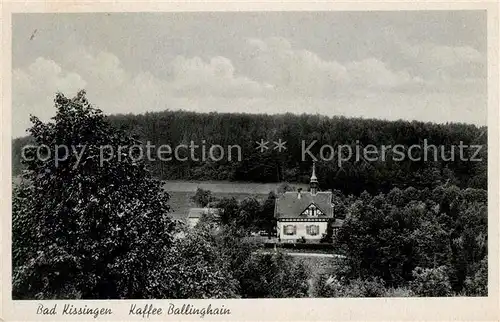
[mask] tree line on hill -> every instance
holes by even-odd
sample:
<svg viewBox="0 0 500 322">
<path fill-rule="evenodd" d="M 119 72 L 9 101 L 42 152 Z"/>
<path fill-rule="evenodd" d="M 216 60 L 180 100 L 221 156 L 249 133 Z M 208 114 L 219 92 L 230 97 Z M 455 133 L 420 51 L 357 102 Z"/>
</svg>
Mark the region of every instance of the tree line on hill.
<svg viewBox="0 0 500 322">
<path fill-rule="evenodd" d="M 192 112 L 167 111 L 134 115 L 114 115 L 107 117 L 110 122 L 145 145 L 148 141 L 157 148 L 168 143 L 172 148 L 181 144 L 189 145 L 191 141 L 198 145 L 204 144 L 208 149 L 214 143 L 225 147 L 236 144 L 241 147 L 242 161 L 223 159 L 219 161 L 207 160 L 203 162 L 192 160 L 189 151 L 179 150 L 186 161 L 180 161 L 174 158 L 170 161 L 152 160 L 147 164 L 154 176 L 161 179 L 246 181 L 251 182 L 308 182 L 311 169 L 312 159 L 307 152 L 302 162 L 303 146 L 307 148 L 313 141 L 318 141 L 308 150 L 318 159 L 317 168 L 322 190 L 337 189 L 346 194 L 359 194 L 366 190 L 371 193 L 387 192 L 396 187 L 400 188 L 413 187 L 418 189 L 433 188 L 448 182 L 463 188 L 469 187 L 487 189 L 487 128 L 464 124 L 438 124 L 413 121 L 387 121 L 302 114 L 264 115 L 211 113 L 205 114 Z M 425 152 L 422 148 L 412 150 L 412 157 L 421 161 L 412 161 L 407 157 L 400 161 L 389 156 L 384 160 L 366 161 L 363 156 L 345 161 L 339 166 L 336 152 L 339 145 L 350 145 L 354 154 L 358 146 L 361 150 L 371 144 L 379 148 L 379 154 L 382 145 L 391 146 L 401 145 L 407 148 L 414 144 L 423 147 L 423 140 L 438 147 L 438 160 L 434 160 L 435 150 L 430 148 Z M 13 140 L 13 172 L 17 175 L 22 169 L 20 153 L 22 147 L 33 139 L 26 137 Z M 483 161 L 475 162 L 461 160 L 459 148 L 455 147 L 452 161 L 451 145 L 459 146 L 460 142 L 464 145 L 482 145 L 482 149 L 475 155 L 475 149 L 465 149 L 464 155 L 465 159 L 475 158 Z M 269 140 L 268 149 L 261 153 L 256 150 L 256 140 Z M 286 141 L 286 150 L 279 153 L 272 141 Z M 328 148 L 323 150 L 323 159 L 319 158 L 322 145 L 331 145 L 334 149 L 334 155 Z M 440 146 L 445 147 L 445 159 L 441 158 Z M 430 160 L 423 161 L 424 152 Z"/>
</svg>

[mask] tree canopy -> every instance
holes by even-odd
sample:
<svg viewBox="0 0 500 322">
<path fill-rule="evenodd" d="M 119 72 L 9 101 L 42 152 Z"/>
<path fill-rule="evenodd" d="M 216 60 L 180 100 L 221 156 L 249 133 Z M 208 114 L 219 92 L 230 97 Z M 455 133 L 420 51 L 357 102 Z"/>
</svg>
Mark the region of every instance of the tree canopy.
<svg viewBox="0 0 500 322">
<path fill-rule="evenodd" d="M 163 161 L 156 157 L 148 164 L 154 175 L 164 180 L 222 180 L 256 182 L 294 182 L 309 183 L 312 160 L 307 153 L 302 161 L 302 142 L 307 146 L 316 141 L 309 151 L 318 158 L 322 145 L 329 145 L 336 149 L 341 145 L 348 145 L 355 151 L 372 144 L 378 147 L 402 145 L 407 149 L 413 144 L 422 148 L 413 150 L 412 155 L 421 161 L 413 161 L 408 158 L 400 161 L 392 161 L 394 154 L 388 154 L 386 160 L 369 161 L 353 158 L 338 165 L 336 154 L 331 161 L 319 159 L 317 163 L 317 172 L 320 177 L 321 190 L 338 189 L 344 193 L 358 195 L 365 190 L 371 193 L 388 192 L 394 187 L 405 188 L 410 186 L 419 189 L 427 188 L 432 189 L 449 181 L 461 188 L 469 187 L 487 189 L 487 128 L 464 124 L 440 124 L 401 120 L 397 121 L 292 114 L 270 115 L 223 113 L 201 113 L 165 110 L 166 111 L 136 115 L 109 115 L 109 121 L 117 127 L 156 147 L 167 144 L 173 147 L 184 144 L 189 146 L 192 140 L 198 147 L 195 151 L 195 159 Z M 236 145 L 241 147 L 242 160 L 201 160 L 203 145 L 208 156 L 209 147 L 216 144 L 226 147 Z M 479 145 L 484 146 L 475 158 L 483 161 L 472 162 L 460 160 L 460 150 L 456 147 L 461 142 L 465 145 Z M 14 170 L 17 174 L 22 169 L 19 163 L 21 146 L 30 138 L 22 138 L 13 141 L 13 158 Z M 270 141 L 268 151 L 256 152 L 256 142 L 262 139 Z M 286 141 L 286 150 L 281 152 L 273 148 L 273 141 Z M 474 149 L 465 149 L 464 156 L 472 159 Z M 437 147 L 424 149 L 424 141 Z M 441 157 L 440 145 L 445 149 L 445 158 Z M 189 152 L 182 149 L 183 157 L 189 156 Z M 437 151 L 438 160 L 434 161 L 434 156 Z M 426 154 L 429 161 L 422 160 Z"/>
<path fill-rule="evenodd" d="M 412 280 L 416 293 L 427 297 L 434 288 L 433 296 L 451 295 L 452 291 L 456 293 L 465 292 L 469 295 L 487 295 L 487 277 L 484 273 L 487 255 L 487 192 L 481 189 L 461 189 L 452 185 L 443 185 L 431 190 L 417 190 L 413 188 L 402 190 L 395 188 L 387 194 L 371 195 L 365 192 L 358 198 L 349 198 L 346 213 L 346 218 L 336 237 L 336 241 L 347 256 L 347 271 L 343 273 L 350 278 L 364 278 L 377 277 L 385 281 L 387 285 L 394 287 L 405 286 Z"/>
<path fill-rule="evenodd" d="M 48 146 L 43 157 L 37 157 L 35 146 L 27 148 L 22 182 L 14 188 L 12 225 L 13 237 L 13 293 L 15 298 L 51 297 L 110 298 L 149 298 L 153 289 L 152 281 L 161 273 L 158 264 L 170 249 L 175 226 L 168 216 L 168 194 L 162 190 L 160 182 L 153 178 L 143 162 L 134 160 L 131 156 L 115 157 L 104 163 L 99 155 L 101 146 L 130 146 L 136 142 L 126 134 L 114 128 L 100 111 L 92 107 L 85 97 L 85 92 L 80 92 L 75 98 L 69 99 L 59 93 L 55 98 L 56 115 L 51 122 L 44 123 L 35 117 L 31 119 L 33 123 L 30 133 L 36 146 Z M 56 150 L 78 146 L 82 154 L 79 165 L 76 154 L 69 154 L 65 160 L 56 160 Z"/>
</svg>

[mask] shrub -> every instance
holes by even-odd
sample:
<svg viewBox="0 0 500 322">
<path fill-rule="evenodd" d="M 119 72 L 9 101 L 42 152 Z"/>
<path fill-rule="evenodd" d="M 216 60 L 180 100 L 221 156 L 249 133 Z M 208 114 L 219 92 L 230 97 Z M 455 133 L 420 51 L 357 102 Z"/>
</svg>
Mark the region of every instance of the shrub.
<svg viewBox="0 0 500 322">
<path fill-rule="evenodd" d="M 196 230 L 191 230 L 183 237 L 175 241 L 163 265 L 165 269 L 164 273 L 160 280 L 162 284 L 160 289 L 164 289 L 164 293 L 156 295 L 160 298 L 195 299 L 218 298 L 233 298 L 238 297 L 237 292 L 237 282 L 233 277 L 227 264 L 210 238 L 210 236 Z"/>
<path fill-rule="evenodd" d="M 487 257 L 485 257 L 480 263 L 478 268 L 476 272 L 471 276 L 467 277 L 465 284 L 465 292 L 467 296 L 488 296 L 488 272 Z"/>
<path fill-rule="evenodd" d="M 340 281 L 334 276 L 326 274 L 321 274 L 316 280 L 313 287 L 315 297 L 342 297 L 344 293 L 344 287 Z"/>
<path fill-rule="evenodd" d="M 414 279 L 411 283 L 411 288 L 414 293 L 418 296 L 438 297 L 441 296 L 450 296 L 452 292 L 451 286 L 447 272 L 447 266 L 441 266 L 436 268 L 422 268 L 418 267 L 413 270 Z"/>
<path fill-rule="evenodd" d="M 190 198 L 194 203 L 200 207 L 207 207 L 211 202 L 216 201 L 216 198 L 211 194 L 213 193 L 209 190 L 205 190 L 201 188 L 197 188 L 195 195 Z"/>
<path fill-rule="evenodd" d="M 415 296 L 411 289 L 409 287 L 403 286 L 399 286 L 401 287 L 393 288 L 392 287 L 387 289 L 386 289 L 383 295 L 381 296 L 386 297 L 411 297 Z"/>
<path fill-rule="evenodd" d="M 316 283 L 314 289 L 316 296 L 321 297 L 381 297 L 387 294 L 384 283 L 380 278 L 371 278 L 363 280 L 358 278 L 359 279 L 347 280 L 341 277 L 340 279 L 333 275 L 324 274 L 319 276 Z"/>
<path fill-rule="evenodd" d="M 272 254 L 253 254 L 245 264 L 240 281 L 241 293 L 242 297 L 249 298 L 294 298 L 307 297 L 309 288 L 308 281 L 309 276 L 305 267 L 301 262 L 295 260 L 290 256 L 278 251 Z"/>
</svg>

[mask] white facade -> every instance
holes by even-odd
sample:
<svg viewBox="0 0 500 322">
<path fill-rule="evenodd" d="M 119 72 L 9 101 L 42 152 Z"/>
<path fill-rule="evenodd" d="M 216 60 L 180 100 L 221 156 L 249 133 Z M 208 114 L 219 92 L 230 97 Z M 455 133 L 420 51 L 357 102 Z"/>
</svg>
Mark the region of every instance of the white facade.
<svg viewBox="0 0 500 322">
<path fill-rule="evenodd" d="M 320 240 L 327 229 L 328 221 L 307 221 L 291 220 L 289 221 L 278 221 L 277 223 L 278 237 L 282 240 L 294 240 L 294 241 L 303 237 L 307 240 Z"/>
</svg>

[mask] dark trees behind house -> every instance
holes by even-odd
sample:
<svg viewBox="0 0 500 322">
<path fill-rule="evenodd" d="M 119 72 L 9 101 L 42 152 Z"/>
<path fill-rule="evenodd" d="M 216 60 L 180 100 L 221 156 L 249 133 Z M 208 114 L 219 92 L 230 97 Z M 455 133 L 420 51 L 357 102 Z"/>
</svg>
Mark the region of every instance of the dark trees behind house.
<svg viewBox="0 0 500 322">
<path fill-rule="evenodd" d="M 400 162 L 393 162 L 389 160 L 376 162 L 348 161 L 340 168 L 336 157 L 331 161 L 319 161 L 316 166 L 321 179 L 321 189 L 339 189 L 345 194 L 358 194 L 365 190 L 371 193 L 387 192 L 396 187 L 433 188 L 447 182 L 460 186 L 487 189 L 487 128 L 464 124 L 437 124 L 412 121 L 390 121 L 336 117 L 331 118 L 317 115 L 266 115 L 210 113 L 206 114 L 182 111 L 165 111 L 138 115 L 114 115 L 109 117 L 111 123 L 123 129 L 145 144 L 148 140 L 153 145 L 169 144 L 173 147 L 179 144 L 188 144 L 191 140 L 200 146 L 204 139 L 207 150 L 213 143 L 225 147 L 232 145 L 242 146 L 242 162 L 222 160 L 218 162 L 204 161 L 153 161 L 149 166 L 154 175 L 162 179 L 251 181 L 256 182 L 277 182 L 282 181 L 307 183 L 310 175 L 311 159 L 307 156 L 306 162 L 301 162 L 301 140 L 308 146 L 313 140 L 319 140 L 311 151 L 318 157 L 320 145 L 358 144 L 363 147 L 371 143 L 376 146 L 401 144 L 407 147 L 414 144 L 423 145 L 423 139 L 436 146 L 445 145 L 448 150 L 450 145 L 458 145 L 461 141 L 466 145 L 483 145 L 480 155 L 482 162 L 459 161 L 459 149 L 455 149 L 455 161 L 413 161 L 406 159 Z M 19 173 L 20 167 L 19 160 L 20 150 L 27 138 L 13 140 L 13 173 Z M 262 153 L 255 151 L 256 142 L 262 139 L 271 141 L 270 149 Z M 279 139 L 286 141 L 287 150 L 280 153 L 273 149 L 272 141 Z M 423 151 L 414 150 L 414 156 L 423 155 Z M 472 149 L 464 155 L 472 157 Z"/>
</svg>

